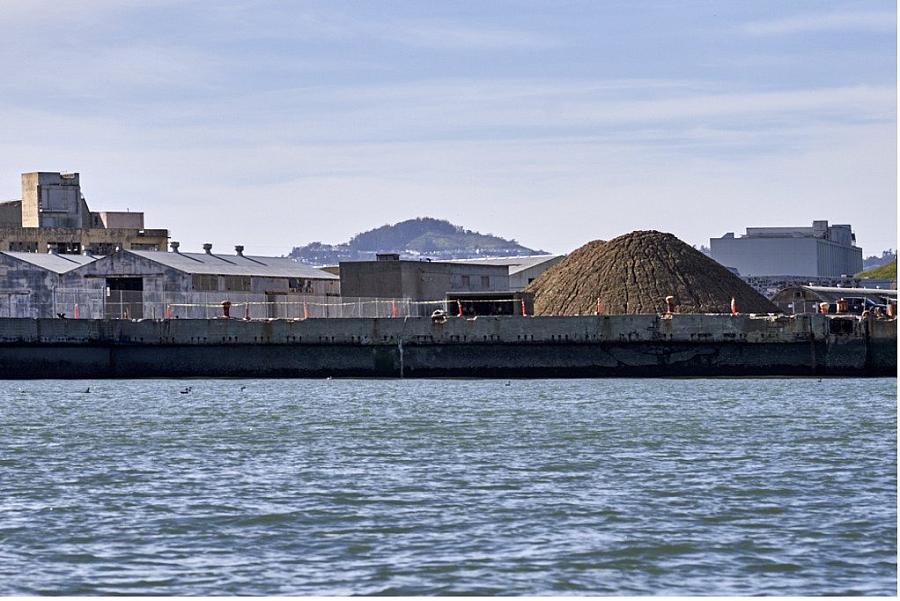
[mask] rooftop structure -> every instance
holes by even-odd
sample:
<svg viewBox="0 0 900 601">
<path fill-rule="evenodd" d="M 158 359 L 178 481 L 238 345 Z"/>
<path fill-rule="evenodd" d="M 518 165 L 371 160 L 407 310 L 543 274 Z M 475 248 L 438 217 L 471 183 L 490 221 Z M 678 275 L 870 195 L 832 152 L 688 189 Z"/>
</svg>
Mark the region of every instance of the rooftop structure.
<svg viewBox="0 0 900 601">
<path fill-rule="evenodd" d="M 542 273 L 563 259 L 565 255 L 547 255 L 514 256 L 510 257 L 493 257 L 451 260 L 447 262 L 475 265 L 486 265 L 507 266 L 509 277 L 509 289 L 515 291 L 522 291 Z"/>
<path fill-rule="evenodd" d="M 91 212 L 81 191 L 79 173 L 33 172 L 21 174 L 22 198 L 0 203 L 0 250 L 44 253 L 53 250 L 62 254 L 80 254 L 85 251 L 94 254 L 110 254 L 118 249 L 165 250 L 168 239 L 168 231 L 164 229 L 144 229 L 144 213 L 125 211 Z"/>
<path fill-rule="evenodd" d="M 813 221 L 812 227 L 747 227 L 746 234 L 737 238 L 732 231 L 719 238 L 710 238 L 710 253 L 713 259 L 725 266 L 737 270 L 740 276 L 840 277 L 854 274 L 862 270 L 862 250 L 855 246 L 855 236 L 848 224 L 829 226 L 828 221 Z"/>
</svg>

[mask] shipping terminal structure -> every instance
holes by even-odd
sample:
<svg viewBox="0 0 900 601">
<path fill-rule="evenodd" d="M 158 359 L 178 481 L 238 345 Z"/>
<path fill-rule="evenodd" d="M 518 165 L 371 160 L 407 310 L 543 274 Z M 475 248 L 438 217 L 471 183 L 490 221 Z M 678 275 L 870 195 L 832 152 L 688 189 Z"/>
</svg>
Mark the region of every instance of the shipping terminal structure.
<svg viewBox="0 0 900 601">
<path fill-rule="evenodd" d="M 144 230 L 142 213 L 90 210 L 81 192 L 79 174 L 38 172 L 22 174 L 22 198 L 0 204 L 0 378 L 273 377 L 532 377 L 897 376 L 897 293 L 870 291 L 855 305 L 852 289 L 795 288 L 787 292 L 781 311 L 731 272 L 669 234 L 652 231 L 630 233 L 608 242 L 595 241 L 569 254 L 445 261 L 403 260 L 394 252 L 321 269 L 286 258 L 255 255 L 236 244 L 233 252 L 219 253 L 207 242 L 200 253 L 184 252 L 165 230 Z M 833 271 L 855 268 L 860 254 L 849 227 L 816 221 L 811 228 L 765 228 L 738 239 L 727 236 L 712 252 L 747 244 L 799 249 L 783 273 L 826 266 Z M 635 279 L 625 266 L 639 266 L 644 279 L 623 296 L 616 286 Z M 555 294 L 562 300 L 553 306 L 545 301 Z"/>
</svg>

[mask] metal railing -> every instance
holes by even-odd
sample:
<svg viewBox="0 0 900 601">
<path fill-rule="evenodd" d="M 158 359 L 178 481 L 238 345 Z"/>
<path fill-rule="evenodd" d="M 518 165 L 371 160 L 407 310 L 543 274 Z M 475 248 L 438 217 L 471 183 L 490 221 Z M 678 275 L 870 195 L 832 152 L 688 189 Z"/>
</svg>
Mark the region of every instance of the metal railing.
<svg viewBox="0 0 900 601">
<path fill-rule="evenodd" d="M 88 319 L 212 319 L 226 316 L 238 319 L 269 319 L 429 317 L 436 310 L 444 310 L 448 315 L 473 314 L 473 303 L 485 303 L 516 302 L 514 314 L 520 314 L 517 299 L 489 300 L 465 299 L 459 304 L 454 300 L 437 300 L 417 301 L 407 298 L 340 297 L 302 294 L 282 294 L 243 292 L 182 292 L 126 290 L 111 290 L 104 288 L 58 288 L 40 295 L 26 290 L 0 295 L 0 316 L 25 318 L 46 317 L 58 317 Z"/>
</svg>

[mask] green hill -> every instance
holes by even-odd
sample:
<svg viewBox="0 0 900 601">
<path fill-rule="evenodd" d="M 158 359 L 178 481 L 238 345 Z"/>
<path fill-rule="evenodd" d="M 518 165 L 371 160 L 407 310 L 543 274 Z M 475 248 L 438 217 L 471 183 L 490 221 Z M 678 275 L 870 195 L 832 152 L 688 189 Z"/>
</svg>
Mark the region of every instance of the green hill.
<svg viewBox="0 0 900 601">
<path fill-rule="evenodd" d="M 543 250 L 535 250 L 522 246 L 515 240 L 469 230 L 444 220 L 423 217 L 383 226 L 355 235 L 347 242 L 333 245 L 316 242 L 293 249 L 289 256 L 301 262 L 316 265 L 329 264 L 351 260 L 372 260 L 377 253 L 398 253 L 404 258 L 416 258 L 427 257 L 438 260 L 472 258 L 487 256 L 505 256 L 545 254 Z"/>
<path fill-rule="evenodd" d="M 897 258 L 892 261 L 878 267 L 877 267 L 858 273 L 857 276 L 862 279 L 882 279 L 897 280 Z"/>
</svg>

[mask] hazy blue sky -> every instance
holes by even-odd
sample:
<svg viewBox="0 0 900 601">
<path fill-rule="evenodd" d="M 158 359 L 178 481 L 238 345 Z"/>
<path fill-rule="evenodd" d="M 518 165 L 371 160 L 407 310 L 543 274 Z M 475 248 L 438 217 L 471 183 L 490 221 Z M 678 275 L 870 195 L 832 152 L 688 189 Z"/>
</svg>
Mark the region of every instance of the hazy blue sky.
<svg viewBox="0 0 900 601">
<path fill-rule="evenodd" d="M 486 1 L 338 2 L 89 0 L 0 0 L 0 198 L 18 198 L 21 171 L 78 170 L 91 208 L 145 210 L 148 227 L 168 227 L 184 249 L 194 250 L 207 240 L 222 252 L 241 242 L 251 254 L 281 254 L 307 241 L 337 242 L 378 225 L 426 214 L 556 252 L 567 252 L 591 239 L 608 239 L 635 229 L 669 230 L 693 245 L 748 226 L 808 225 L 814 218 L 852 224 L 866 255 L 897 245 L 896 2 L 758 1 Z"/>
</svg>

